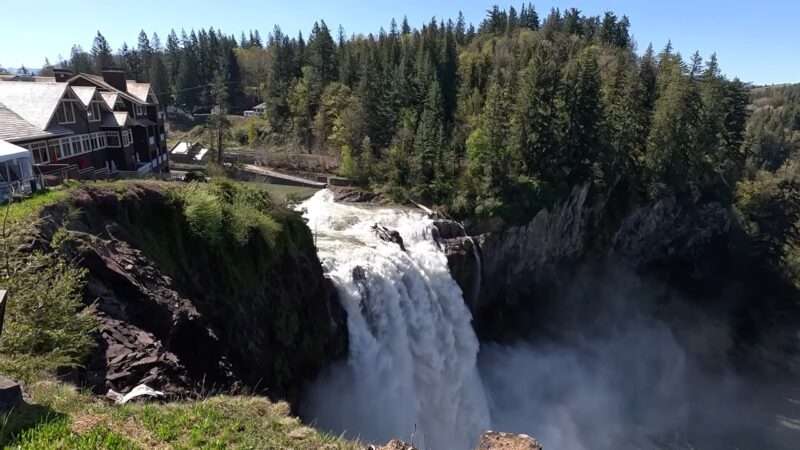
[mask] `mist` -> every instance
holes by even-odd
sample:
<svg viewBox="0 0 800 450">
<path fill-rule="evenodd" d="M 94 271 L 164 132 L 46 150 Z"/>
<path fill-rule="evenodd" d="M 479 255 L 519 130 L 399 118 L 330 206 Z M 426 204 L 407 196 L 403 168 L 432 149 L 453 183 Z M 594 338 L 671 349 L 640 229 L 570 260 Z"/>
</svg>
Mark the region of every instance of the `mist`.
<svg viewBox="0 0 800 450">
<path fill-rule="evenodd" d="M 796 448 L 798 432 L 776 420 L 788 397 L 766 380 L 744 379 L 733 367 L 730 356 L 736 348 L 733 329 L 736 316 L 736 289 L 722 298 L 685 298 L 674 285 L 621 270 L 592 269 L 554 274 L 541 281 L 543 293 L 525 300 L 535 311 L 532 323 L 511 343 L 480 342 L 471 324 L 472 316 L 448 268 L 447 259 L 430 236 L 431 220 L 417 212 L 337 204 L 324 191 L 304 203 L 311 228 L 319 231 L 318 253 L 348 315 L 349 359 L 330 366 L 306 391 L 299 408 L 302 419 L 324 430 L 380 444 L 393 439 L 406 440 L 425 450 L 468 450 L 474 448 L 483 432 L 489 430 L 530 434 L 550 450 Z M 371 226 L 376 223 L 399 231 L 405 240 L 406 252 L 376 237 Z"/>
</svg>

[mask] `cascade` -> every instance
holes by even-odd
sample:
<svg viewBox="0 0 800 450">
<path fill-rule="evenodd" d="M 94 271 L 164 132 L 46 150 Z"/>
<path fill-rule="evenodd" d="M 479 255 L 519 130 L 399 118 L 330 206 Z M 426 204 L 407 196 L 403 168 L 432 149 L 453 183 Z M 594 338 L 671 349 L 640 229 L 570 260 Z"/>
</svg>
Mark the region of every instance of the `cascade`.
<svg viewBox="0 0 800 450">
<path fill-rule="evenodd" d="M 490 426 L 489 408 L 477 367 L 479 343 L 471 325 L 471 316 L 457 284 L 450 275 L 446 257 L 433 239 L 433 220 L 418 210 L 335 204 L 332 192 L 322 190 L 301 205 L 310 227 L 316 234 L 317 250 L 327 275 L 336 286 L 342 303 L 348 314 L 350 345 L 348 361 L 335 365 L 310 388 L 300 409 L 305 419 L 324 429 L 371 441 L 384 442 L 394 438 L 414 439 L 419 447 L 437 449 L 473 449 L 479 435 Z M 381 240 L 372 229 L 376 224 L 399 232 L 407 251 L 402 251 L 397 244 Z"/>
</svg>

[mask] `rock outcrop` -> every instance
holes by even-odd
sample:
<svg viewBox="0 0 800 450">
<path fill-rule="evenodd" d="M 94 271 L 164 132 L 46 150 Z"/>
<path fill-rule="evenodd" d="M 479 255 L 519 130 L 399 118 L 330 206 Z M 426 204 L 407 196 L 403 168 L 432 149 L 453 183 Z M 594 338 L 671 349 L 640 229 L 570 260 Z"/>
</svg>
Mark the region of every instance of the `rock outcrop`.
<svg viewBox="0 0 800 450">
<path fill-rule="evenodd" d="M 597 266 L 605 264 L 637 270 L 667 267 L 671 270 L 680 270 L 682 276 L 700 278 L 713 271 L 725 249 L 731 222 L 729 211 L 717 202 L 685 206 L 674 198 L 668 198 L 630 210 L 611 207 L 609 198 L 596 195 L 588 184 L 575 187 L 566 199 L 550 208 L 539 211 L 529 223 L 519 226 L 502 226 L 497 223 L 472 225 L 471 229 L 482 232 L 468 239 L 458 234 L 457 227 L 437 222 L 453 276 L 465 293 L 465 298 L 473 313 L 477 330 L 483 338 L 503 338 L 495 332 L 485 333 L 488 329 L 514 336 L 519 330 L 528 326 L 535 307 L 532 303 L 546 298 L 548 285 L 556 275 L 566 273 L 583 264 L 591 263 Z M 476 262 L 471 249 L 476 244 L 481 260 Z M 481 286 L 475 287 L 475 274 L 481 270 Z"/>
<path fill-rule="evenodd" d="M 475 450 L 542 450 L 542 447 L 537 440 L 527 435 L 487 431 L 482 436 L 479 445 Z M 364 450 L 418 450 L 417 447 L 398 440 L 393 440 L 383 446 L 370 445 Z"/>
<path fill-rule="evenodd" d="M 476 450 L 542 450 L 542 447 L 537 440 L 529 436 L 522 434 L 521 435 L 506 433 L 489 431 L 483 434 L 479 445 Z"/>
<path fill-rule="evenodd" d="M 264 236 L 254 234 L 247 246 L 224 240 L 214 247 L 194 237 L 182 211 L 162 184 L 125 184 L 125 191 L 86 187 L 73 191 L 70 201 L 45 209 L 39 229 L 40 241 L 31 248 L 56 247 L 88 270 L 85 299 L 94 304 L 102 326 L 97 338 L 99 345 L 86 367 L 79 371 L 80 382 L 94 387 L 100 393 L 110 388 L 123 392 L 142 382 L 175 396 L 188 397 L 246 388 L 293 401 L 299 397 L 301 388 L 331 361 L 347 356 L 346 316 L 337 299 L 335 288 L 324 276 L 313 243 L 313 237 L 300 217 L 288 212 L 280 213 L 281 233 L 272 244 L 264 241 Z"/>
</svg>

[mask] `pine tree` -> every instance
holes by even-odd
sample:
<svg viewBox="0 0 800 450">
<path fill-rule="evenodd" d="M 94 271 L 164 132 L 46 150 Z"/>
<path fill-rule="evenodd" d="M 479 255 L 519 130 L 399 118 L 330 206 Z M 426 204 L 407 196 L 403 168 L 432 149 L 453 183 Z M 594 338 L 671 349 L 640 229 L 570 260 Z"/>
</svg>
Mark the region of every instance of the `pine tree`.
<svg viewBox="0 0 800 450">
<path fill-rule="evenodd" d="M 601 151 L 600 146 L 600 133 L 599 126 L 602 116 L 602 105 L 600 99 L 600 75 L 595 55 L 590 48 L 582 51 L 572 63 L 568 65 L 564 78 L 564 116 L 566 123 L 564 138 L 565 160 L 561 162 L 570 168 L 567 180 L 576 183 L 588 180 L 591 174 L 592 166 L 597 160 L 598 155 Z"/>
<path fill-rule="evenodd" d="M 88 53 L 86 53 L 80 45 L 74 45 L 71 50 L 70 65 L 73 71 L 77 73 L 93 73 L 93 63 Z"/>
<path fill-rule="evenodd" d="M 433 182 L 436 174 L 436 164 L 438 157 L 444 146 L 444 133 L 442 121 L 442 101 L 441 90 L 437 81 L 433 81 L 431 85 L 418 124 L 414 140 L 414 176 L 416 193 L 423 198 L 429 199 L 434 192 Z"/>
<path fill-rule="evenodd" d="M 139 58 L 141 62 L 141 71 L 136 74 L 139 81 L 148 81 L 150 66 L 150 59 L 153 53 L 153 50 L 148 37 L 144 30 L 141 30 L 138 39 L 138 44 L 137 46 Z"/>
<path fill-rule="evenodd" d="M 640 99 L 643 91 L 639 77 L 633 64 L 626 56 L 619 54 L 609 80 L 604 90 L 604 116 L 602 124 L 606 143 L 604 147 L 607 151 L 602 155 L 604 172 L 607 182 L 611 183 L 626 176 L 638 174 L 640 160 L 643 154 L 646 135 L 645 130 L 647 123 L 647 111 L 643 109 Z"/>
<path fill-rule="evenodd" d="M 91 51 L 94 61 L 95 73 L 99 73 L 99 71 L 107 68 L 111 68 L 113 64 L 113 59 L 111 47 L 103 35 L 98 31 L 93 43 Z"/>
<path fill-rule="evenodd" d="M 560 147 L 560 137 L 558 131 L 560 125 L 558 103 L 560 84 L 560 70 L 556 63 L 551 46 L 546 42 L 540 42 L 534 48 L 532 58 L 520 77 L 520 83 L 512 120 L 512 136 L 515 152 L 519 154 L 522 164 L 520 171 L 530 178 L 541 178 L 556 182 L 561 177 L 557 151 Z"/>
</svg>

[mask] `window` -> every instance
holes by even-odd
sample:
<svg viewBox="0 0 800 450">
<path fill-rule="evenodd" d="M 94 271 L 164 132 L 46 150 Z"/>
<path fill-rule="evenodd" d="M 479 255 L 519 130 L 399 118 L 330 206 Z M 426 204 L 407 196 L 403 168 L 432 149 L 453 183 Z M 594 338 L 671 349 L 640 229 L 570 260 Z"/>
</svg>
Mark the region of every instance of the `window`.
<svg viewBox="0 0 800 450">
<path fill-rule="evenodd" d="M 136 104 L 135 105 L 135 112 L 136 116 L 145 116 L 146 114 L 146 107 L 142 105 Z"/>
<path fill-rule="evenodd" d="M 31 152 L 33 159 L 36 164 L 49 162 L 50 160 L 47 143 L 46 141 L 39 141 L 41 142 L 36 142 L 23 146 Z"/>
<path fill-rule="evenodd" d="M 75 123 L 75 117 L 73 103 L 72 101 L 64 100 L 59 105 L 56 112 L 57 118 L 59 124 L 70 124 Z"/>
<path fill-rule="evenodd" d="M 123 147 L 126 147 L 132 144 L 133 142 L 132 130 L 128 129 L 123 131 L 122 134 L 123 143 Z"/>
<path fill-rule="evenodd" d="M 97 133 L 90 134 L 91 144 L 92 151 L 102 149 L 106 147 L 105 132 L 99 132 Z"/>
<path fill-rule="evenodd" d="M 118 148 L 120 147 L 120 138 L 118 133 L 117 132 L 109 131 L 110 132 L 105 132 L 105 137 L 107 145 L 107 147 L 111 147 Z"/>
<path fill-rule="evenodd" d="M 49 141 L 48 142 L 48 146 L 51 154 L 55 154 L 57 158 L 61 158 L 62 151 L 61 148 L 61 144 L 60 140 L 51 140 Z"/>
<path fill-rule="evenodd" d="M 63 138 L 58 141 L 59 145 L 57 155 L 59 159 L 68 158 L 66 157 L 72 156 L 73 152 L 73 146 L 72 148 L 71 138 Z"/>
<path fill-rule="evenodd" d="M 90 105 L 88 110 L 89 122 L 99 122 L 101 119 L 101 107 L 99 102 L 93 101 Z"/>
<path fill-rule="evenodd" d="M 72 155 L 77 155 L 83 153 L 84 153 L 84 149 L 82 147 L 82 140 L 81 136 L 74 136 L 70 138 L 70 141 L 72 145 Z"/>
<path fill-rule="evenodd" d="M 88 134 L 81 136 L 82 151 L 85 152 L 90 152 L 92 151 L 91 142 L 91 136 Z"/>
</svg>

